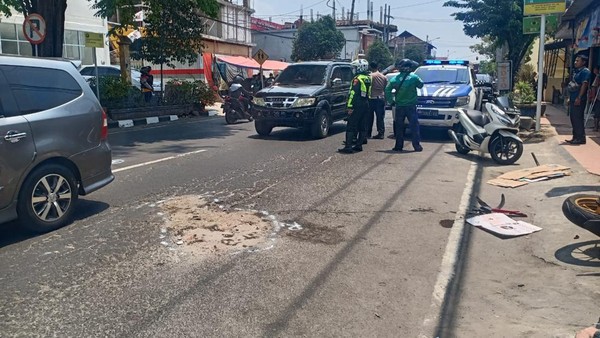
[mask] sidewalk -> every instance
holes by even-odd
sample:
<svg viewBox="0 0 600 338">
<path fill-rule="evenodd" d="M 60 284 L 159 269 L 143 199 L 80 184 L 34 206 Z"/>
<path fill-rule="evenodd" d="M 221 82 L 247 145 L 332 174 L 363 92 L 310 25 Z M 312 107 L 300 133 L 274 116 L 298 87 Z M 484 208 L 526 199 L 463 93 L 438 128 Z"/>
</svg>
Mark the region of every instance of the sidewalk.
<svg viewBox="0 0 600 338">
<path fill-rule="evenodd" d="M 595 132 L 591 128 L 586 128 L 586 144 L 582 145 L 570 145 L 564 141 L 572 138 L 572 130 L 569 116 L 567 116 L 566 110 L 560 106 L 548 105 L 545 116 L 541 120 L 541 124 L 551 125 L 552 129 L 554 129 L 557 135 L 555 137 L 559 143 L 559 146 L 563 148 L 582 166 L 590 173 L 600 176 L 600 132 Z"/>
<path fill-rule="evenodd" d="M 175 121 L 179 120 L 179 115 L 165 115 L 163 116 L 159 116 L 145 117 L 133 119 L 129 119 L 115 120 L 109 119 L 108 126 L 110 129 L 115 128 L 127 128 L 136 126 Z M 217 103 L 214 105 L 205 107 L 205 112 L 196 117 L 224 116 L 223 111 L 221 107 L 221 103 Z"/>
</svg>

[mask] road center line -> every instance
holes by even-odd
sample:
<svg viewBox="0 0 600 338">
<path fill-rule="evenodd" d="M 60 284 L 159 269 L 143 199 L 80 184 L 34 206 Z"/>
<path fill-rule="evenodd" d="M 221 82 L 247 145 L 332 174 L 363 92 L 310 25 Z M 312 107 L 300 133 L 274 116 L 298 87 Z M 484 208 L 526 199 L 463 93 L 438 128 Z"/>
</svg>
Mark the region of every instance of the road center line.
<svg viewBox="0 0 600 338">
<path fill-rule="evenodd" d="M 432 304 L 423 322 L 421 332 L 419 335 L 420 338 L 430 337 L 434 334 L 435 326 L 439 318 L 442 305 L 450 282 L 454 275 L 455 268 L 457 261 L 459 246 L 464 233 L 465 221 L 473 189 L 477 167 L 477 162 L 472 162 L 467 176 L 467 180 L 454 221 L 452 228 L 451 228 L 447 243 L 432 296 Z"/>
<path fill-rule="evenodd" d="M 174 156 L 170 156 L 165 158 L 160 159 L 142 163 L 121 168 L 113 170 L 111 172 L 116 173 L 124 171 L 141 167 L 166 161 L 183 157 L 208 151 L 204 149 L 201 150 L 199 150 L 191 152 L 179 154 Z"/>
</svg>

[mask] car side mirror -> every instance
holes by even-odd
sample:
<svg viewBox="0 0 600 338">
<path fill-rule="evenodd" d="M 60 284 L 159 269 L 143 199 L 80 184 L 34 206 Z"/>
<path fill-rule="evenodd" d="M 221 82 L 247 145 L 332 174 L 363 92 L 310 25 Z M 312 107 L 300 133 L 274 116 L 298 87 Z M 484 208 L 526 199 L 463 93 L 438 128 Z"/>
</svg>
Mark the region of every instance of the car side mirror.
<svg viewBox="0 0 600 338">
<path fill-rule="evenodd" d="M 336 78 L 332 80 L 332 85 L 334 86 L 338 86 L 342 84 L 342 80 L 340 78 Z"/>
</svg>

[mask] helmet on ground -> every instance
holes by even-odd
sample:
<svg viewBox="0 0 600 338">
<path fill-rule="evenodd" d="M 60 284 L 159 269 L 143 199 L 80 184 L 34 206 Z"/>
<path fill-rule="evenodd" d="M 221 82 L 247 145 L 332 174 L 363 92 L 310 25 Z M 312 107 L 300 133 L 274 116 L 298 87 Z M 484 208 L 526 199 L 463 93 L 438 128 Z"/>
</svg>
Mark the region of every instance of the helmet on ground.
<svg viewBox="0 0 600 338">
<path fill-rule="evenodd" d="M 351 64 L 356 70 L 356 73 L 364 73 L 368 72 L 369 66 L 369 64 L 367 60 L 363 59 L 356 59 L 358 60 L 354 60 Z"/>
<path fill-rule="evenodd" d="M 401 72 L 412 72 L 418 65 L 417 63 L 409 59 L 404 59 L 400 60 L 397 60 L 395 64 L 395 68 L 399 70 Z"/>
</svg>

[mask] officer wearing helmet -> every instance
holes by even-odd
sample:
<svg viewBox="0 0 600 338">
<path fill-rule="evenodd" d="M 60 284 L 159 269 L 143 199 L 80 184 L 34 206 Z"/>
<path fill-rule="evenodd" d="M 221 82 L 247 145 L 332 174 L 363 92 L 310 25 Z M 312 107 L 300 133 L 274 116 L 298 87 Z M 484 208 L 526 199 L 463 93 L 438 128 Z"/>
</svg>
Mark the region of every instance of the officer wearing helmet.
<svg viewBox="0 0 600 338">
<path fill-rule="evenodd" d="M 368 73 L 369 64 L 367 60 L 363 59 L 358 59 L 351 63 L 355 70 L 356 74 L 352 81 L 347 104 L 347 109 L 348 113 L 345 146 L 337 151 L 344 153 L 352 153 L 362 151 L 362 144 L 366 141 L 367 131 L 366 120 L 370 111 L 369 106 L 369 100 L 371 92 L 371 79 Z M 358 135 L 356 143 L 353 146 L 353 139 Z"/>
<path fill-rule="evenodd" d="M 386 99 L 389 104 L 395 107 L 394 130 L 396 141 L 393 151 L 402 151 L 404 143 L 405 126 L 404 122 L 405 118 L 408 118 L 412 136 L 412 144 L 415 151 L 419 152 L 423 150 L 420 144 L 420 132 L 416 107 L 417 101 L 417 88 L 422 88 L 424 85 L 423 81 L 413 71 L 419 64 L 409 59 L 404 59 L 396 62 L 396 67 L 399 71 L 399 74 L 392 78 L 388 83 L 385 90 Z M 395 94 L 391 93 L 395 88 Z"/>
</svg>

